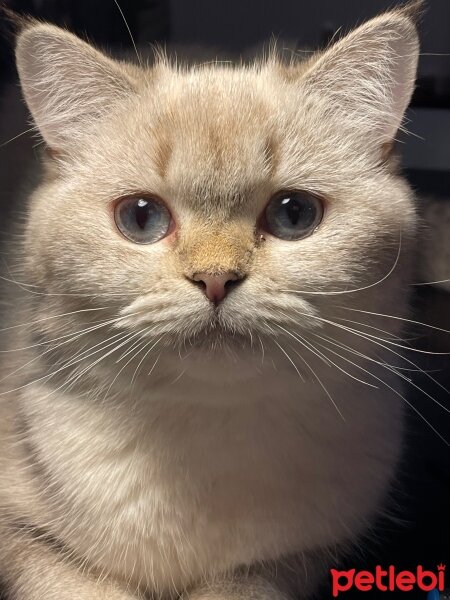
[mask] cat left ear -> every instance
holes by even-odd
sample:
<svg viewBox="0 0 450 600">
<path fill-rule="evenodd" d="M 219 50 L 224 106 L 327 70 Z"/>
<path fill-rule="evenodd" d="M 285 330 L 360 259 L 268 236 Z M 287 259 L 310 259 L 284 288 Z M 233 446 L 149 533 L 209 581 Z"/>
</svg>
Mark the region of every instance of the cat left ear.
<svg viewBox="0 0 450 600">
<path fill-rule="evenodd" d="M 52 25 L 35 22 L 27 22 L 17 37 L 16 50 L 16 59 L 21 85 L 25 99 L 36 124 L 49 147 L 56 151 L 63 151 L 121 98 L 133 93 L 136 84 L 126 67 L 106 56 L 71 33 Z"/>
<path fill-rule="evenodd" d="M 302 86 L 318 111 L 324 110 L 342 125 L 355 133 L 364 135 L 366 145 L 369 140 L 376 146 L 390 144 L 400 126 L 414 89 L 419 52 L 419 43 L 416 25 L 416 13 L 411 4 L 406 7 L 377 17 L 367 22 L 336 43 L 314 60 L 302 78 Z M 414 4 L 417 8 L 419 3 Z"/>
</svg>

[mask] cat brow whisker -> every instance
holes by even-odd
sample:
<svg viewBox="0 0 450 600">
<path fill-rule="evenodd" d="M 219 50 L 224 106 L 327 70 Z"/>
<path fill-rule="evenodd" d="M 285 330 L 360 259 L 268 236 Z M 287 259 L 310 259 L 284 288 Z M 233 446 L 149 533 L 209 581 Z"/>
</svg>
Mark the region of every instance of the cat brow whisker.
<svg viewBox="0 0 450 600">
<path fill-rule="evenodd" d="M 138 52 L 136 44 L 130 28 L 123 12 L 118 2 L 118 0 L 113 0 L 122 18 L 127 30 L 131 40 L 137 59 L 141 68 L 143 68 L 143 66 L 141 58 Z"/>
</svg>

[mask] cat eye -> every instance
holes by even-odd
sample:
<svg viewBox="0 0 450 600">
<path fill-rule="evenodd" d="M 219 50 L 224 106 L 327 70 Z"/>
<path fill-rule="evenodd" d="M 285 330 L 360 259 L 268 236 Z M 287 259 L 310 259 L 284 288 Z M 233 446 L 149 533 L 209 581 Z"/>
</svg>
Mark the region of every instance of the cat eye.
<svg viewBox="0 0 450 600">
<path fill-rule="evenodd" d="M 317 197 L 310 193 L 302 191 L 286 191 L 275 195 L 270 201 L 266 208 L 265 215 L 265 225 L 268 232 L 278 238 L 289 241 L 293 241 L 302 239 L 313 233 L 320 223 L 323 217 L 324 210 L 322 201 Z"/>
<path fill-rule="evenodd" d="M 116 224 L 118 228 L 125 237 L 134 242 L 140 244 L 151 244 L 160 240 L 166 236 L 171 224 L 171 215 L 169 211 L 161 201 L 154 198 L 138 197 L 129 197 L 123 199 L 116 205 L 114 215 Z"/>
</svg>

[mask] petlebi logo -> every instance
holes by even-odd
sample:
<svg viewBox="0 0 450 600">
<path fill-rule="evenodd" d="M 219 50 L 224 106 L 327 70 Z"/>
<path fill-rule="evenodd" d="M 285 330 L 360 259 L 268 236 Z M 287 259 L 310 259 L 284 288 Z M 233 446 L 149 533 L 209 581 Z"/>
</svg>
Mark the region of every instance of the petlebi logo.
<svg viewBox="0 0 450 600">
<path fill-rule="evenodd" d="M 376 590 L 383 592 L 401 591 L 406 592 L 414 590 L 420 590 L 434 594 L 430 596 L 432 600 L 440 598 L 440 592 L 444 592 L 445 584 L 445 571 L 446 565 L 438 564 L 436 571 L 426 570 L 420 565 L 413 571 L 405 570 L 397 571 L 393 565 L 386 568 L 377 565 L 373 572 L 366 570 L 357 571 L 354 569 L 343 571 L 332 569 L 330 571 L 332 583 L 332 594 L 335 598 L 351 589 L 356 589 L 360 591 L 367 591 Z"/>
</svg>

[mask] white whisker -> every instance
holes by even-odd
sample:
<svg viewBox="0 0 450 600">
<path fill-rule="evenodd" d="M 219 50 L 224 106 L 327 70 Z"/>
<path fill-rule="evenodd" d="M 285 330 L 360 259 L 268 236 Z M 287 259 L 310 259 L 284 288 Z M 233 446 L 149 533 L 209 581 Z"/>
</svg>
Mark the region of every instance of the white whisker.
<svg viewBox="0 0 450 600">
<path fill-rule="evenodd" d="M 397 376 L 408 383 L 422 393 L 438 406 L 446 412 L 450 413 L 450 409 L 445 406 L 415 383 L 409 378 L 400 373 L 395 366 L 390 365 L 384 362 L 378 361 L 358 351 L 351 348 L 343 343 L 337 342 L 331 338 L 320 336 L 317 334 L 313 334 L 317 337 L 319 337 L 323 340 L 327 340 L 328 342 L 340 347 L 340 348 L 359 356 L 371 362 L 373 362 L 383 367 L 392 372 Z"/>
<path fill-rule="evenodd" d="M 332 404 L 344 422 L 345 418 L 336 403 L 327 389 L 317 374 L 314 370 L 302 355 L 293 348 L 292 349 L 297 355 L 304 363 L 311 372 L 330 400 Z M 294 338 L 311 352 L 323 360 L 329 365 L 330 364 L 326 357 L 322 358 L 322 357 L 318 351 L 311 348 L 306 345 L 306 340 L 304 340 L 305 344 L 300 338 Z M 282 327 L 278 325 L 278 326 L 285 331 Z"/>
<path fill-rule="evenodd" d="M 301 290 L 283 289 L 279 291 L 286 292 L 298 294 L 309 295 L 317 295 L 321 296 L 332 295 L 339 295 L 358 292 L 370 289 L 380 284 L 388 279 L 394 271 L 398 264 L 401 253 L 401 249 L 402 235 L 400 230 L 399 244 L 397 254 L 394 263 L 390 269 L 382 278 L 375 282 L 358 288 L 347 290 L 323 291 L 311 291 Z"/>
<path fill-rule="evenodd" d="M 126 27 L 132 43 L 137 59 L 141 68 L 143 68 L 143 66 L 140 55 L 139 55 L 135 41 L 130 28 L 123 12 L 118 2 L 118 0 L 113 0 L 120 13 Z"/>
<path fill-rule="evenodd" d="M 305 383 L 305 379 L 304 378 L 290 356 L 289 355 L 281 346 L 276 340 L 272 340 L 278 347 L 284 355 L 288 360 L 289 362 L 293 367 L 302 381 L 304 383 Z"/>
<path fill-rule="evenodd" d="M 402 399 L 419 417 L 445 444 L 445 445 L 450 447 L 450 444 L 440 433 L 409 400 L 397 390 L 386 382 L 369 371 L 360 366 L 355 363 L 353 363 L 356 367 L 362 370 L 381 383 L 389 389 L 396 395 Z M 329 348 L 327 350 L 338 356 L 342 359 L 347 362 L 352 362 Z"/>
<path fill-rule="evenodd" d="M 368 314 L 374 316 L 383 317 L 391 319 L 398 320 L 411 324 L 419 325 L 428 328 L 446 333 L 450 333 L 450 330 L 448 330 L 435 326 L 418 321 L 397 316 L 380 313 L 373 312 L 365 310 L 342 306 L 343 307 L 338 307 L 343 309 L 361 313 Z"/>
</svg>

